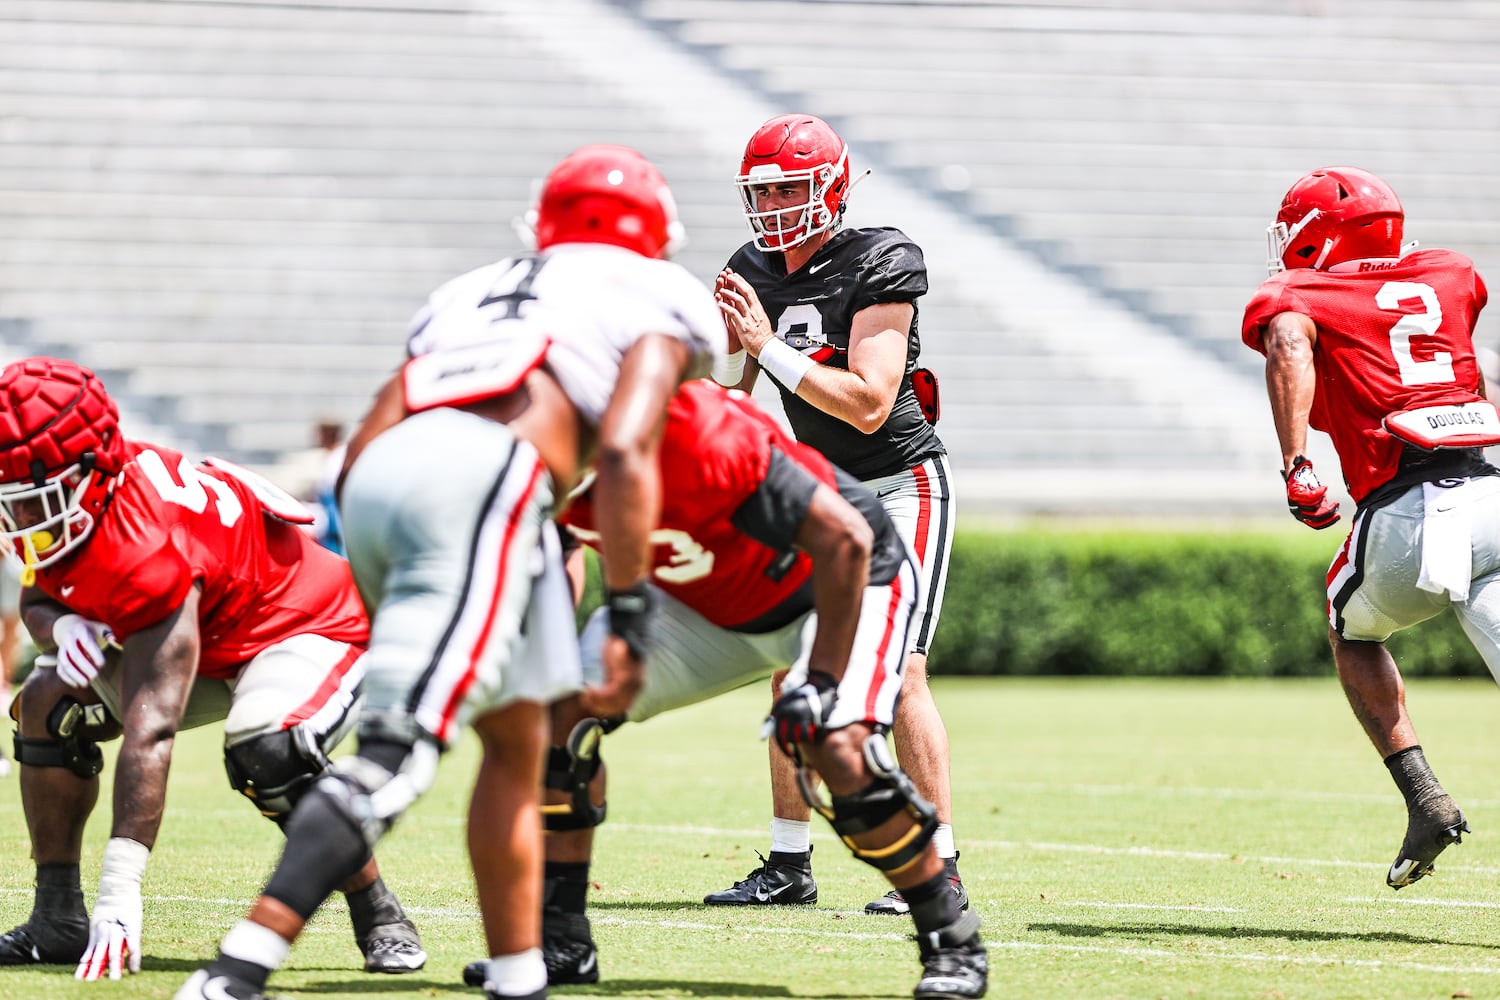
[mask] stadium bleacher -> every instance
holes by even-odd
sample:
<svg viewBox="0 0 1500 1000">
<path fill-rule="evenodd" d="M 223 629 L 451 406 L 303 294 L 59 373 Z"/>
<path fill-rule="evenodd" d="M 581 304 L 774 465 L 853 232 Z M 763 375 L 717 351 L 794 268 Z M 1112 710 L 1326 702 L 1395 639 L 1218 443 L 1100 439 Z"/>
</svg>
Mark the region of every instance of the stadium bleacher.
<svg viewBox="0 0 1500 1000">
<path fill-rule="evenodd" d="M 795 108 L 824 115 L 850 140 L 856 166 L 876 169 L 851 199 L 851 225 L 900 225 L 928 251 L 933 290 L 921 305 L 924 355 L 944 380 L 944 424 L 966 512 L 1152 511 L 1166 469 L 1176 498 L 1212 512 L 1280 512 L 1275 450 L 1256 357 L 1238 344 L 1238 311 L 1263 274 L 1263 231 L 1284 188 L 1307 168 L 1353 161 L 1382 173 L 1405 198 L 1413 237 L 1462 249 L 1495 274 L 1500 252 L 1486 170 L 1493 161 L 1500 12 L 1463 0 L 1218 3 L 1207 0 L 1086 0 L 1030 3 L 734 0 L 7 0 L 0 13 L 0 344 L 7 355 L 63 352 L 99 369 L 130 412 L 187 447 L 266 467 L 305 445 L 318 418 L 354 421 L 399 357 L 406 321 L 428 291 L 446 277 L 521 247 L 512 225 L 548 165 L 583 141 L 627 142 L 656 160 L 673 183 L 692 240 L 678 260 L 708 280 L 746 235 L 730 180 L 747 134 L 768 115 Z"/>
</svg>

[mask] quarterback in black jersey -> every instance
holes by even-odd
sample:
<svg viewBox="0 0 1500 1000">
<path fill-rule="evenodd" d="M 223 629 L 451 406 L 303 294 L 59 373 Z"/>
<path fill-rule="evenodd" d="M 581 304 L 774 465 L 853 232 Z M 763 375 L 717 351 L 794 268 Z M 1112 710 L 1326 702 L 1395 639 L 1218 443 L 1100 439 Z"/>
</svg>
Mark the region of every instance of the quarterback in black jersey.
<svg viewBox="0 0 1500 1000">
<path fill-rule="evenodd" d="M 786 254 L 763 251 L 749 242 L 732 256 L 726 270 L 743 279 L 756 294 L 772 330 L 788 346 L 821 365 L 846 372 L 850 370 L 850 339 L 856 316 L 871 306 L 909 307 L 910 316 L 895 399 L 888 411 L 872 405 L 871 413 L 886 412 L 884 421 L 871 426 L 846 419 L 842 407 L 831 411 L 787 388 L 772 372 L 796 438 L 834 459 L 841 468 L 863 481 L 900 473 L 946 452 L 932 424 L 925 418 L 912 384 L 920 352 L 916 299 L 928 290 L 926 270 L 920 247 L 893 227 L 833 231 L 800 267 L 788 273 Z"/>
<path fill-rule="evenodd" d="M 927 649 L 941 609 L 954 523 L 952 487 L 946 452 L 933 426 L 939 414 L 935 379 L 920 363 L 916 300 L 928 290 L 921 249 L 896 228 L 839 229 L 851 184 L 847 145 L 825 121 L 792 113 L 768 120 L 749 140 L 736 182 L 754 239 L 734 253 L 714 289 L 729 332 L 731 353 L 716 366 L 714 376 L 722 384 L 750 391 L 762 370 L 775 382 L 795 436 L 871 487 L 920 561 L 923 605 L 905 670 L 893 731 L 903 765 L 939 820 L 930 841 L 938 860 L 930 879 L 877 899 L 865 908 L 870 913 L 913 914 L 923 946 L 924 973 L 915 997 L 982 997 L 987 981 L 985 952 L 957 868 L 952 826 L 948 734 L 926 683 Z M 711 905 L 752 905 L 812 899 L 810 817 L 788 759 L 772 749 L 773 814 L 771 856 L 745 879 L 704 899 Z"/>
</svg>

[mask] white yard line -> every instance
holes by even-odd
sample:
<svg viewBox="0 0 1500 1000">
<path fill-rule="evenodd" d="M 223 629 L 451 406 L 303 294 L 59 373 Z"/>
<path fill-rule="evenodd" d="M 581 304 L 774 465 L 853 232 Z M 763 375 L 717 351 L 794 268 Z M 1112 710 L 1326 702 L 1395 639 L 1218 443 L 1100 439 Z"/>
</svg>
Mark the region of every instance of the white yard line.
<svg viewBox="0 0 1500 1000">
<path fill-rule="evenodd" d="M 1342 902 L 1375 905 L 1404 906 L 1433 906 L 1448 909 L 1491 909 L 1500 910 L 1500 902 L 1485 901 L 1425 898 L 1408 896 L 1396 897 L 1345 897 Z"/>
<path fill-rule="evenodd" d="M 1000 790 L 1040 794 L 1057 793 L 1104 796 L 1149 795 L 1213 798 L 1223 800 L 1281 800 L 1341 802 L 1362 802 L 1376 804 L 1387 804 L 1400 801 L 1396 794 L 1287 789 L 1278 787 L 1259 789 L 1221 787 L 1075 783 L 1067 784 L 1010 782 L 994 786 Z M 1500 801 L 1464 798 L 1464 805 L 1473 808 L 1486 808 L 1497 805 Z"/>
<path fill-rule="evenodd" d="M 1102 856 L 1125 856 L 1174 860 L 1346 868 L 1387 868 L 1389 859 L 1369 860 L 1333 858 L 1305 858 L 1218 852 L 1189 851 L 1141 846 L 1119 847 L 1082 843 L 994 840 L 959 837 L 959 846 L 1000 850 L 1086 854 Z M 768 839 L 767 830 L 732 829 L 687 825 L 663 825 L 620 823 L 610 822 L 610 829 L 658 834 L 700 836 L 729 839 Z M 1486 875 L 1500 875 L 1500 868 L 1451 862 L 1444 857 L 1444 871 Z M 820 831 L 813 833 L 814 840 L 838 841 L 831 833 Z"/>
<path fill-rule="evenodd" d="M 991 951 L 1082 953 L 1209 962 L 1334 966 L 1415 971 L 1443 974 L 1500 975 L 1500 965 L 1447 965 L 1432 963 L 1279 953 L 1229 952 L 1004 940 L 986 938 L 985 945 Z M 626 917 L 592 914 L 593 924 L 602 926 L 707 932 L 720 936 L 727 931 L 748 936 L 812 938 L 858 941 L 906 942 L 912 937 L 909 932 L 869 932 L 796 927 L 737 926 L 724 922 Z M 407 907 L 408 912 L 434 922 L 479 922 L 477 908 L 456 907 Z M 190 896 L 145 896 L 154 903 L 193 904 L 239 908 L 249 905 L 247 900 Z M 347 927 L 324 920 L 310 927 L 308 932 L 347 934 Z M 1221 907 L 1141 907 L 1145 908 L 1240 912 Z M 0 895 L 31 895 L 32 889 L 0 888 Z M 1116 906 L 1134 908 L 1133 904 L 1077 903 L 1082 906 Z M 1445 905 L 1496 906 L 1500 904 L 1466 904 L 1441 901 Z M 1361 897 L 1349 897 L 1344 901 L 1363 903 L 1372 901 Z M 807 911 L 825 916 L 833 911 L 815 910 Z M 330 910 L 342 909 L 342 905 L 329 903 Z M 1440 901 L 1422 901 L 1438 905 Z"/>
</svg>

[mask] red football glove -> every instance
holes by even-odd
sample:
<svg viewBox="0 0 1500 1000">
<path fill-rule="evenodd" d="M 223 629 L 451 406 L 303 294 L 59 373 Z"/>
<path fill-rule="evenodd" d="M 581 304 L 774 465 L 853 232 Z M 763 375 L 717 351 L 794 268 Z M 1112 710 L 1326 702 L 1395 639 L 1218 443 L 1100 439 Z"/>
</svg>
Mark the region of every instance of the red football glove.
<svg viewBox="0 0 1500 1000">
<path fill-rule="evenodd" d="M 1290 473 L 1283 472 L 1289 509 L 1293 516 L 1303 523 L 1315 529 L 1321 529 L 1331 526 L 1339 520 L 1339 504 L 1327 498 L 1327 487 L 1321 484 L 1314 471 L 1311 461 L 1304 456 L 1298 454 L 1294 459 Z"/>
</svg>

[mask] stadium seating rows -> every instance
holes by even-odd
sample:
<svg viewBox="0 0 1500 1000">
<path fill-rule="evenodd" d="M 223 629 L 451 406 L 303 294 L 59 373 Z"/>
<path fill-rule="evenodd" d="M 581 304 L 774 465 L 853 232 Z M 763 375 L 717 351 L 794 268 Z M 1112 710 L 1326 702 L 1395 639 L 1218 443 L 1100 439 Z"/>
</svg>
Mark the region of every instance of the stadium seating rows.
<svg viewBox="0 0 1500 1000">
<path fill-rule="evenodd" d="M 1459 0 L 1213 2 L 1209 0 L 1094 0 L 1030 3 L 731 0 L 432 0 L 7 0 L 0 20 L 0 182 L 0 341 L 6 353 L 67 352 L 101 370 L 129 409 L 187 446 L 265 466 L 306 445 L 312 424 L 325 415 L 352 422 L 400 355 L 405 321 L 435 283 L 521 246 L 511 227 L 547 166 L 582 141 L 628 142 L 654 158 L 673 182 L 692 241 L 678 260 L 707 280 L 746 234 L 729 181 L 747 131 L 767 115 L 795 107 L 827 116 L 876 175 L 855 191 L 851 223 L 901 225 L 928 250 L 934 289 L 921 307 L 924 354 L 944 379 L 944 425 L 967 511 L 1151 510 L 1165 465 L 1208 510 L 1277 510 L 1276 456 L 1254 355 L 1237 344 L 1238 310 L 1262 275 L 1263 230 L 1286 184 L 1313 165 L 1350 160 L 1382 172 L 1405 197 L 1415 237 L 1464 249 L 1494 273 L 1500 250 L 1486 178 L 1500 134 L 1481 126 L 1495 106 L 1500 15 Z"/>
</svg>

